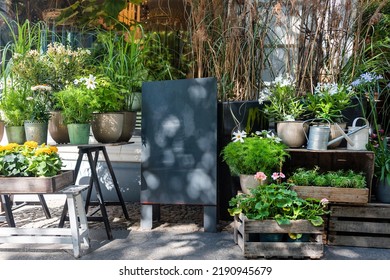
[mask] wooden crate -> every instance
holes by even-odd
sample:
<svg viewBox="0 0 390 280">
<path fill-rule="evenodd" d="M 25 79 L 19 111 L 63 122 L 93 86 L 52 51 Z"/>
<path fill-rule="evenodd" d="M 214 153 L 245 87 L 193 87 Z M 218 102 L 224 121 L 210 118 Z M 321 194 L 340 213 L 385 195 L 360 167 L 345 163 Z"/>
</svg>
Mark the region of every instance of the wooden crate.
<svg viewBox="0 0 390 280">
<path fill-rule="evenodd" d="M 309 186 L 295 186 L 291 188 L 297 192 L 300 197 L 305 198 L 313 198 L 321 200 L 322 198 L 326 198 L 332 203 L 341 203 L 360 204 L 364 204 L 368 203 L 369 199 L 369 189 L 367 188 L 362 189 L 352 188 L 341 188 L 331 187 Z"/>
<path fill-rule="evenodd" d="M 58 191 L 63 188 L 72 184 L 74 179 L 74 171 L 70 170 L 71 171 L 64 171 L 57 175 L 52 177 L 0 177 L 0 194 L 27 194 L 50 193 L 54 193 Z"/>
<path fill-rule="evenodd" d="M 302 167 L 303 168 L 311 169 L 315 166 L 319 166 L 321 170 L 326 171 L 349 170 L 353 170 L 356 172 L 362 172 L 365 174 L 367 185 L 369 192 L 368 199 L 370 203 L 373 176 L 374 170 L 374 152 L 370 151 L 361 151 L 349 150 L 344 148 L 323 150 L 310 150 L 299 148 L 301 149 L 287 149 L 290 155 L 290 156 L 283 165 L 283 168 L 286 173 L 294 172 L 298 168 Z"/>
<path fill-rule="evenodd" d="M 322 241 L 323 227 L 316 227 L 306 220 L 291 221 L 291 225 L 279 226 L 275 220 L 265 220 L 261 221 L 255 220 L 249 220 L 245 215 L 241 214 L 234 217 L 234 241 L 242 250 L 246 258 L 255 258 L 259 257 L 272 258 L 305 258 L 318 259 L 322 257 L 323 253 L 323 243 Z M 267 233 L 282 233 L 287 235 L 289 233 L 308 233 L 312 236 L 309 242 L 270 242 L 250 241 L 250 236 L 264 234 Z"/>
<path fill-rule="evenodd" d="M 330 207 L 331 213 L 329 218 L 328 233 L 328 245 L 349 246 L 381 248 L 390 248 L 390 204 L 369 203 L 369 204 L 363 206 L 341 205 L 331 205 Z"/>
</svg>

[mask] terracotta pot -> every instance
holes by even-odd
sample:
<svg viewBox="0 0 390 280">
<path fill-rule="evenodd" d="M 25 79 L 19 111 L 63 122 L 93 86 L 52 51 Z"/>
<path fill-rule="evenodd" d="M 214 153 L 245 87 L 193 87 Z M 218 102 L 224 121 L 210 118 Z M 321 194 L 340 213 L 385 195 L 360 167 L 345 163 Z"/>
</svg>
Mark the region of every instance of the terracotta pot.
<svg viewBox="0 0 390 280">
<path fill-rule="evenodd" d="M 51 113 L 51 117 L 49 121 L 48 128 L 50 135 L 55 142 L 59 144 L 65 144 L 70 142 L 68 129 L 66 124 L 64 123 L 64 119 L 61 111 L 52 111 Z"/>
</svg>

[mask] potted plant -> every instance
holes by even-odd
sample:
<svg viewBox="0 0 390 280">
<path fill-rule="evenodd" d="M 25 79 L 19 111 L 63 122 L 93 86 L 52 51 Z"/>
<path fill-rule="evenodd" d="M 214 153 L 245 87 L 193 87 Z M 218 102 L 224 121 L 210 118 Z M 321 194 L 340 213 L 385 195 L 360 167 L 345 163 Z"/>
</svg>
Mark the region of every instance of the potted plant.
<svg viewBox="0 0 390 280">
<path fill-rule="evenodd" d="M 121 110 L 124 115 L 124 124 L 122 134 L 118 140 L 120 142 L 127 142 L 132 136 L 136 120 L 136 112 L 140 110 L 140 106 L 134 106 L 140 103 L 139 94 L 142 82 L 148 79 L 148 73 L 144 65 L 144 61 L 141 56 L 144 51 L 144 37 L 137 39 L 136 35 L 140 28 L 136 27 L 131 29 L 125 25 L 121 23 L 122 29 L 120 32 L 117 30 L 106 30 L 100 28 L 96 30 L 97 41 L 95 43 L 93 57 L 95 57 L 96 66 L 102 74 L 108 77 L 111 81 L 117 85 L 119 92 L 122 96 L 122 105 Z"/>
<path fill-rule="evenodd" d="M 369 191 L 367 187 L 367 181 L 365 175 L 361 172 L 356 172 L 352 170 L 342 170 L 321 172 L 319 167 L 316 166 L 312 169 L 308 170 L 304 168 L 299 168 L 292 173 L 288 180 L 289 183 L 293 184 L 292 189 L 297 192 L 300 197 L 305 198 L 314 198 L 319 199 L 326 198 L 329 202 L 344 203 L 350 203 L 361 204 L 368 203 L 369 199 Z"/>
<path fill-rule="evenodd" d="M 42 52 L 32 49 L 25 53 L 14 53 L 11 65 L 12 73 L 33 87 L 38 88 L 51 87 L 50 92 L 46 92 L 45 103 L 49 109 L 51 117 L 48 125 L 49 131 L 53 139 L 58 143 L 65 143 L 69 142 L 69 137 L 66 126 L 62 123 L 61 108 L 58 104 L 55 104 L 54 93 L 64 89 L 66 85 L 89 70 L 89 66 L 90 50 L 79 48 L 75 50 L 58 42 L 48 44 L 46 51 Z M 39 88 L 38 92 L 41 97 L 43 91 Z"/>
<path fill-rule="evenodd" d="M 1 84 L 2 86 L 1 93 L 0 108 L 4 119 L 6 132 L 8 140 L 8 142 L 12 143 L 23 144 L 26 140 L 26 136 L 24 126 L 24 122 L 27 118 L 28 114 L 27 113 L 26 103 L 29 92 L 28 86 L 22 83 L 20 83 L 10 77 L 4 77 Z"/>
<path fill-rule="evenodd" d="M 305 104 L 310 117 L 321 122 L 326 122 L 330 123 L 330 140 L 334 139 L 342 135 L 339 129 L 345 130 L 347 124 L 344 119 L 343 112 L 346 109 L 352 106 L 352 97 L 354 96 L 351 87 L 344 84 L 330 83 L 318 83 L 314 89 L 314 92 L 306 94 Z M 334 148 L 340 145 L 341 139 L 328 147 Z M 339 128 L 335 125 L 339 125 Z"/>
<path fill-rule="evenodd" d="M 50 119 L 50 96 L 52 88 L 47 85 L 38 85 L 31 87 L 31 91 L 26 99 L 26 113 L 27 117 L 24 122 L 24 126 L 26 135 L 26 141 L 36 141 L 39 145 L 47 142 L 48 127 L 48 123 Z"/>
<path fill-rule="evenodd" d="M 55 93 L 56 104 L 62 109 L 63 116 L 69 132 L 70 144 L 89 144 L 90 127 L 90 123 L 94 109 L 93 103 L 94 97 L 94 90 L 97 88 L 96 83 L 96 78 L 91 74 L 87 77 L 81 77 L 80 79 L 76 79 L 73 83 L 65 87 L 65 89 Z"/>
<path fill-rule="evenodd" d="M 288 147 L 301 147 L 305 142 L 305 134 L 307 131 L 307 126 L 304 126 L 301 118 L 305 112 L 304 102 L 303 104 L 304 97 L 300 97 L 297 93 L 295 83 L 292 77 L 286 76 L 287 77 L 278 76 L 273 82 L 265 83 L 265 88 L 260 92 L 259 103 L 264 105 L 263 111 L 269 119 L 276 122 L 276 128 L 277 134 Z M 264 101 L 268 101 L 265 104 Z"/>
<path fill-rule="evenodd" d="M 120 87 L 109 79 L 109 78 L 103 75 L 98 75 L 95 80 L 96 86 L 91 104 L 93 111 L 91 126 L 93 134 L 96 140 L 101 143 L 113 143 L 118 141 L 122 134 L 124 125 L 124 115 L 122 110 L 123 106 L 124 98 L 120 91 Z"/>
<path fill-rule="evenodd" d="M 288 155 L 285 149 L 286 147 L 278 138 L 266 131 L 251 134 L 247 137 L 246 133 L 238 131 L 234 133 L 233 140 L 222 149 L 221 156 L 228 166 L 232 175 L 236 176 L 240 176 L 241 188 L 245 189 L 244 181 L 248 181 L 248 176 L 251 180 L 258 171 L 269 173 L 273 170 L 279 170 L 281 171 L 282 165 Z M 255 185 L 257 184 L 256 180 L 253 180 Z"/>
<path fill-rule="evenodd" d="M 376 193 L 376 198 L 379 202 L 390 203 L 390 150 L 388 141 L 389 127 L 387 116 L 388 112 L 388 103 L 390 99 L 389 81 L 384 78 L 384 77 L 373 72 L 366 72 L 357 77 L 352 83 L 355 94 L 361 106 L 365 118 L 370 122 L 372 133 L 368 144 L 367 149 L 375 153 L 375 165 L 374 172 L 377 180 Z M 382 104 L 383 108 L 379 108 L 380 104 Z"/>
</svg>

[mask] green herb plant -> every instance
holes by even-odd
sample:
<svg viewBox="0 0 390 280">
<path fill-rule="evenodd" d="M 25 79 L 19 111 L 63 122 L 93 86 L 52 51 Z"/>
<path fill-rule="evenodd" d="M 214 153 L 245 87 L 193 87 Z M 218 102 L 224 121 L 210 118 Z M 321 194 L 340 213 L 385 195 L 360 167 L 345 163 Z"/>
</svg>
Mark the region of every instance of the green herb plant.
<svg viewBox="0 0 390 280">
<path fill-rule="evenodd" d="M 229 167 L 232 175 L 249 174 L 255 174 L 260 170 L 268 175 L 274 170 L 280 170 L 284 161 L 288 156 L 288 152 L 284 149 L 288 148 L 277 138 L 264 136 L 268 133 L 263 131 L 263 134 L 257 134 L 253 133 L 241 141 L 231 142 L 225 146 L 221 153 L 223 159 Z"/>
<path fill-rule="evenodd" d="M 365 175 L 361 172 L 356 172 L 352 170 L 346 170 L 329 171 L 322 173 L 317 165 L 315 168 L 308 170 L 304 168 L 299 168 L 289 177 L 288 182 L 295 185 L 302 186 L 325 186 L 343 188 L 355 188 L 359 189 L 366 188 L 367 185 Z"/>
<path fill-rule="evenodd" d="M 269 101 L 264 104 L 264 112 L 269 118 L 273 118 L 275 122 L 276 121 L 294 121 L 300 118 L 305 113 L 305 109 L 303 101 L 303 97 L 298 96 L 296 90 L 295 83 L 291 77 L 286 77 L 278 76 L 274 81 L 270 83 L 266 83 L 266 87 L 260 92 L 259 103 L 261 104 L 265 101 Z"/>
<path fill-rule="evenodd" d="M 350 87 L 343 84 L 329 83 L 318 83 L 313 93 L 307 93 L 305 101 L 305 105 L 309 114 L 309 117 L 317 119 L 327 120 L 331 123 L 338 123 L 343 122 L 343 110 L 344 110 L 352 106 L 352 98 L 354 95 Z"/>
</svg>

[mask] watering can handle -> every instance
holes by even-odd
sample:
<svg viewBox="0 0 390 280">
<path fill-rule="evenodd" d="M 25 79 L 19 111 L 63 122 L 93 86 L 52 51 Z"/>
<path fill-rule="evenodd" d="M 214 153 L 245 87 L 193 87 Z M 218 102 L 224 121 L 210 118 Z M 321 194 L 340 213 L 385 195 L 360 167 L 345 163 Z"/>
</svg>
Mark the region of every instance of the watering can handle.
<svg viewBox="0 0 390 280">
<path fill-rule="evenodd" d="M 356 124 L 358 120 L 362 120 L 365 121 L 366 127 L 370 126 L 369 125 L 369 124 L 368 120 L 362 117 L 359 117 L 355 118 L 352 124 L 353 129 L 355 126 L 356 128 Z"/>
<path fill-rule="evenodd" d="M 309 122 L 308 126 L 309 124 L 309 127 L 311 123 L 315 121 L 324 121 L 328 122 L 329 126 L 330 129 L 330 122 L 326 119 L 315 118 L 313 119 L 309 119 L 305 121 L 302 123 L 302 127 L 305 137 L 307 141 L 309 140 L 307 134 L 305 130 L 305 127 L 304 127 L 307 122 Z"/>
</svg>

